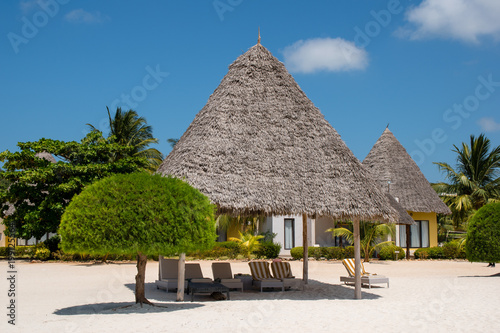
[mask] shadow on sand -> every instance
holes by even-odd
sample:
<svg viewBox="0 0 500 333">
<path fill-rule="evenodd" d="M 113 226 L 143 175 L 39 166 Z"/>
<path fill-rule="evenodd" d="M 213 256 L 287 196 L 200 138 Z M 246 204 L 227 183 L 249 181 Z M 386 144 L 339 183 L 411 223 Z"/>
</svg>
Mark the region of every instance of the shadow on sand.
<svg viewBox="0 0 500 333">
<path fill-rule="evenodd" d="M 283 292 L 276 289 L 265 289 L 261 294 L 260 290 L 234 291 L 230 292 L 231 301 L 249 301 L 272 300 L 282 299 L 285 300 L 318 300 L 322 299 L 333 300 L 354 300 L 354 286 L 337 284 L 330 284 L 314 280 L 309 280 L 309 284 L 302 290 L 301 288 L 288 290 Z M 164 290 L 157 289 L 155 283 L 145 283 L 145 289 L 146 297 L 154 303 L 159 302 L 176 302 L 176 290 L 167 292 Z M 386 287 L 376 286 L 372 286 L 372 288 L 362 287 L 362 299 L 372 300 L 381 298 L 381 296 L 370 292 Z M 176 303 L 183 304 L 189 303 L 194 304 L 201 301 L 217 301 L 209 295 L 200 295 L 196 294 L 193 303 L 190 302 L 192 296 L 185 294 L 184 303 Z M 133 291 L 135 290 L 135 284 L 125 284 L 126 287 Z"/>
<path fill-rule="evenodd" d="M 483 275 L 467 276 L 457 276 L 460 278 L 471 278 L 471 277 L 475 278 L 479 277 L 481 278 L 496 277 L 500 277 L 500 273 L 495 273 L 497 274 L 489 275 Z"/>
<path fill-rule="evenodd" d="M 147 313 L 170 312 L 181 310 L 187 310 L 204 306 L 202 304 L 192 303 L 155 303 L 155 307 L 144 304 L 143 307 L 132 302 L 110 302 L 108 303 L 98 303 L 74 306 L 56 310 L 53 314 L 60 315 L 107 315 L 119 313 Z"/>
</svg>

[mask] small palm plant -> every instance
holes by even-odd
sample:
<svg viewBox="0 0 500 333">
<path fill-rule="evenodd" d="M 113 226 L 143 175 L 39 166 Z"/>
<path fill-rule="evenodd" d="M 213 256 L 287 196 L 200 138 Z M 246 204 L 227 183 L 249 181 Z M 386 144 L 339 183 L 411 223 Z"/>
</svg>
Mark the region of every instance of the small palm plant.
<svg viewBox="0 0 500 333">
<path fill-rule="evenodd" d="M 239 234 L 240 238 L 236 238 L 232 237 L 228 240 L 238 242 L 243 250 L 247 259 L 251 260 L 251 255 L 252 253 L 260 248 L 260 239 L 264 238 L 264 236 L 262 235 L 253 235 L 253 234 L 249 232 L 244 232 L 246 233 L 239 232 Z"/>
<path fill-rule="evenodd" d="M 378 250 L 383 247 L 394 244 L 394 241 L 388 241 L 380 242 L 380 239 L 384 238 L 388 235 L 394 236 L 394 232 L 393 227 L 387 224 L 378 224 L 367 222 L 361 222 L 361 234 L 362 238 L 360 244 L 362 253 L 364 253 L 364 262 L 369 262 L 369 259 L 372 253 L 372 247 Z M 346 228 L 330 228 L 324 232 L 331 232 L 333 236 L 342 237 L 348 241 L 348 242 L 353 243 L 353 232 Z"/>
</svg>

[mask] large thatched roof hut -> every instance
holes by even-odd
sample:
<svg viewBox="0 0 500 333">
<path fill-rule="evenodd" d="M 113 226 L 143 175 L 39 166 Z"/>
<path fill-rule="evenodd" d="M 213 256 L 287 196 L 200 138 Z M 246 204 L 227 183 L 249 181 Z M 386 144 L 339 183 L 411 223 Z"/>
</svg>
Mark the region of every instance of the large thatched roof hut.
<svg viewBox="0 0 500 333">
<path fill-rule="evenodd" d="M 262 44 L 257 44 L 242 55 L 230 66 L 227 74 L 171 152 L 165 159 L 157 172 L 182 177 L 209 197 L 222 212 L 277 214 L 301 213 L 327 215 L 340 219 L 356 217 L 367 220 L 377 219 L 394 221 L 394 211 L 387 205 L 387 200 L 336 131 L 307 97 L 283 65 Z"/>
<path fill-rule="evenodd" d="M 158 173 L 182 178 L 208 196 L 217 205 L 220 213 L 249 214 L 302 214 L 306 240 L 306 216 L 327 215 L 337 219 L 370 220 L 380 220 L 396 222 L 398 215 L 378 186 L 342 140 L 340 136 L 308 98 L 282 64 L 260 42 L 235 60 L 220 84 L 159 168 Z M 307 281 L 307 260 L 304 260 L 304 280 Z M 304 241 L 304 252 L 307 259 L 307 242 Z M 361 296 L 360 290 L 357 286 L 356 297 Z"/>
</svg>

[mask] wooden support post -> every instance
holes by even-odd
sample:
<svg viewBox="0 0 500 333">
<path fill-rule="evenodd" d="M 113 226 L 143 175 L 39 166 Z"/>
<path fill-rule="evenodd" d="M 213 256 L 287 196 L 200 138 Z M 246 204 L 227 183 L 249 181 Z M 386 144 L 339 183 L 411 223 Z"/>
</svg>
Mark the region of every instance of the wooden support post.
<svg viewBox="0 0 500 333">
<path fill-rule="evenodd" d="M 410 251 L 411 233 L 411 225 L 406 225 L 406 259 L 410 260 Z"/>
<path fill-rule="evenodd" d="M 361 266 L 360 243 L 360 222 L 358 217 L 353 220 L 353 229 L 354 245 L 355 267 L 355 299 L 362 299 L 361 292 Z"/>
<path fill-rule="evenodd" d="M 303 280 L 304 284 L 308 284 L 308 239 L 307 235 L 308 231 L 307 222 L 307 214 L 302 214 L 303 230 Z"/>
<path fill-rule="evenodd" d="M 176 301 L 184 301 L 184 294 L 185 274 L 185 253 L 181 253 L 179 257 L 178 268 L 178 276 L 177 297 Z"/>
</svg>

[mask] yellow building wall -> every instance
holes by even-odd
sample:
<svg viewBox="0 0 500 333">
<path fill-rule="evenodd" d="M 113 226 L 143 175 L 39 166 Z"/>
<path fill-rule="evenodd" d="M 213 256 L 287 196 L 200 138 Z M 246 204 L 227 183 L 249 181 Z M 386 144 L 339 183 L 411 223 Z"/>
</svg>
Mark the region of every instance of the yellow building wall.
<svg viewBox="0 0 500 333">
<path fill-rule="evenodd" d="M 415 220 L 425 220 L 429 221 L 429 246 L 431 247 L 438 246 L 438 231 L 437 218 L 437 214 L 433 212 L 429 213 L 418 212 L 414 212 L 408 211 L 408 214 Z M 412 248 L 412 250 L 417 250 L 413 248 Z"/>
<path fill-rule="evenodd" d="M 227 240 L 228 240 L 233 237 L 236 238 L 240 238 L 239 233 L 241 230 L 241 226 L 238 224 L 233 224 L 229 226 L 227 230 Z"/>
</svg>

